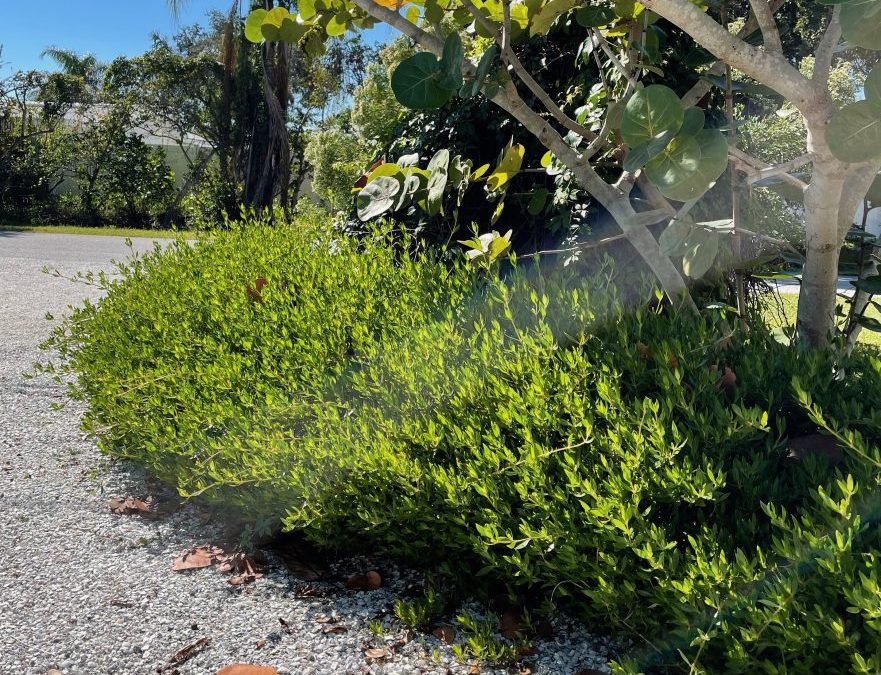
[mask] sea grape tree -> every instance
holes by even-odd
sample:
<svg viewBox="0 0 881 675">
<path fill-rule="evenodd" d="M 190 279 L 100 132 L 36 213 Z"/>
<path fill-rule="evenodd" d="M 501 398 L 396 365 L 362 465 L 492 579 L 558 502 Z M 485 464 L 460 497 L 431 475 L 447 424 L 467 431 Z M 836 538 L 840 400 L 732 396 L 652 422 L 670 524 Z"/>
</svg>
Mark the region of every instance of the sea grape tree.
<svg viewBox="0 0 881 675">
<path fill-rule="evenodd" d="M 804 76 L 784 53 L 775 14 L 787 0 L 750 0 L 749 5 L 705 0 L 625 0 L 594 4 L 572 0 L 300 0 L 296 15 L 283 8 L 253 11 L 246 21 L 246 36 L 253 41 L 286 41 L 314 51 L 330 38 L 385 22 L 410 38 L 422 50 L 400 63 L 390 79 L 397 100 L 411 110 L 439 108 L 457 97 L 485 96 L 534 135 L 547 150 L 541 166 L 564 166 L 590 196 L 610 213 L 672 300 L 691 304 L 685 279 L 706 273 L 719 251 L 719 240 L 730 228 L 728 222 L 695 223 L 688 215 L 730 165 L 753 179 L 780 180 L 795 188 L 804 203 L 807 251 L 798 314 L 799 337 L 813 347 L 826 345 L 833 328 L 839 251 L 856 210 L 881 167 L 881 70 L 872 71 L 865 85 L 865 99 L 838 109 L 829 92 L 829 73 L 836 55 L 846 48 L 881 49 L 881 0 L 817 0 L 812 10 L 826 14 L 825 29 L 815 51 L 813 73 Z M 785 100 L 805 122 L 803 157 L 772 167 L 740 151 L 720 130 L 711 126 L 697 105 L 714 86 L 730 86 L 732 69 L 748 81 L 743 87 Z M 374 166 L 359 197 L 360 217 L 369 218 L 414 203 L 427 210 L 437 209 L 444 190 L 462 191 L 471 181 L 485 181 L 488 192 L 503 193 L 507 183 L 523 166 L 522 146 L 510 146 L 494 169 L 472 166 L 467 159 L 439 152 L 424 169 L 409 161 Z M 525 41 L 547 34 L 557 22 L 572 22 L 585 32 L 581 49 L 600 65 L 606 106 L 602 115 L 586 123 L 583 101 L 558 101 L 542 88 L 517 54 Z M 694 84 L 681 97 L 665 85 L 645 82 L 663 73 L 666 58 L 660 46 L 671 31 L 685 37 L 692 47 L 687 57 L 694 66 Z M 663 221 L 669 223 L 658 241 L 647 227 Z M 600 159 L 618 168 L 611 176 L 595 164 Z"/>
</svg>

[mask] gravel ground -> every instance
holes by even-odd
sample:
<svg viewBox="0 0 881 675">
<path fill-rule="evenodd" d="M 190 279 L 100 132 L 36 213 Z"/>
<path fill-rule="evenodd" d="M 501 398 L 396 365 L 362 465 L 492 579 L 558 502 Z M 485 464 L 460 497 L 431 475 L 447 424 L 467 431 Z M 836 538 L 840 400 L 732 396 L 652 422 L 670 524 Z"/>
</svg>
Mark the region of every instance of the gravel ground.
<svg viewBox="0 0 881 675">
<path fill-rule="evenodd" d="M 61 315 L 69 305 L 97 296 L 96 289 L 41 273 L 44 264 L 69 276 L 83 269 L 110 269 L 109 259 L 128 255 L 122 238 L 90 236 L 0 232 L 0 674 L 45 674 L 55 668 L 67 675 L 172 673 L 209 675 L 230 662 L 269 664 L 290 675 L 368 673 L 469 673 L 469 665 L 457 663 L 449 646 L 432 636 L 405 634 L 393 619 L 392 604 L 419 577 L 387 561 L 347 560 L 336 563 L 324 583 L 310 583 L 295 578 L 270 554 L 265 577 L 244 586 L 233 586 L 214 568 L 179 573 L 172 570 L 174 557 L 192 546 L 214 543 L 222 536 L 221 528 L 190 504 L 159 521 L 109 513 L 108 498 L 148 494 L 151 488 L 139 470 L 108 460 L 78 428 L 80 409 L 70 402 L 59 411 L 52 407 L 65 401 L 64 390 L 47 379 L 23 380 L 22 375 L 40 355 L 38 344 L 51 327 L 44 314 Z M 562 619 L 555 624 L 554 637 L 534 643 L 536 654 L 525 661 L 534 675 L 575 675 L 592 668 L 605 671 L 612 643 Z M 376 567 L 383 573 L 383 587 L 374 591 L 346 590 L 346 575 Z M 176 668 L 168 667 L 176 652 L 205 638 L 208 645 Z M 366 657 L 365 649 L 386 646 L 393 655 L 377 662 Z M 371 620 L 382 620 L 385 634 L 381 638 L 369 630 Z M 149 240 L 133 240 L 136 251 L 153 246 Z M 483 666 L 481 674 L 509 672 Z"/>
</svg>

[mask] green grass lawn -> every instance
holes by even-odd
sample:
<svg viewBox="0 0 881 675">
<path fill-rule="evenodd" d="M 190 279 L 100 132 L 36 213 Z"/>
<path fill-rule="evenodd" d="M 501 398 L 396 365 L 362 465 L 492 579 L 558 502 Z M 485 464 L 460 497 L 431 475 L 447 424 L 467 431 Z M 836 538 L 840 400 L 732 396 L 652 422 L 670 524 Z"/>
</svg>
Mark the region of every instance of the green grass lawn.
<svg viewBox="0 0 881 675">
<path fill-rule="evenodd" d="M 198 237 L 199 233 L 195 231 L 183 230 L 156 230 L 129 228 L 76 226 L 60 225 L 38 225 L 4 224 L 0 223 L 0 231 L 31 232 L 62 234 L 77 234 L 150 238 L 154 239 L 163 238 L 175 238 L 181 235 L 189 239 Z"/>
<path fill-rule="evenodd" d="M 796 320 L 798 295 L 793 293 L 778 293 L 779 305 L 776 300 L 769 300 L 765 307 L 764 313 L 772 326 L 793 325 Z M 860 334 L 859 343 L 881 347 L 881 333 L 863 329 Z M 871 305 L 865 315 L 876 319 L 881 320 L 881 312 Z M 781 308 L 783 313 L 781 318 L 780 312 Z"/>
</svg>

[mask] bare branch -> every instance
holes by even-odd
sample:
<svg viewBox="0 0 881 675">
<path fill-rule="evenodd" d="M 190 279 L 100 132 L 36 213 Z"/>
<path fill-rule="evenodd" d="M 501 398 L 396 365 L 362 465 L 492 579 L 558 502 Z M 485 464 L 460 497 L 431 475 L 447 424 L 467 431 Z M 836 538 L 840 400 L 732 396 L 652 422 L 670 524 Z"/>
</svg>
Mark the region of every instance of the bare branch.
<svg viewBox="0 0 881 675">
<path fill-rule="evenodd" d="M 758 170 L 747 177 L 747 183 L 752 184 L 756 182 L 773 176 L 787 174 L 810 163 L 813 160 L 809 154 L 805 154 L 789 161 Z"/>
<path fill-rule="evenodd" d="M 835 5 L 830 12 L 826 30 L 815 52 L 815 63 L 811 79 L 816 84 L 826 87 L 834 56 L 835 50 L 841 38 L 840 5 Z"/>
<path fill-rule="evenodd" d="M 782 54 L 757 49 L 732 34 L 688 0 L 646 0 L 643 4 L 683 30 L 722 61 L 780 93 L 794 104 L 806 119 L 824 123 L 828 112 L 824 101 L 819 101 L 814 87 Z"/>
<path fill-rule="evenodd" d="M 683 106 L 688 107 L 697 104 L 710 90 L 712 85 L 707 79 L 702 79 L 695 83 L 687 93 L 682 98 Z M 751 12 L 744 25 L 735 35 L 739 38 L 745 38 L 755 32 L 759 27 L 754 13 Z M 709 69 L 706 74 L 718 76 L 724 74 L 724 64 L 720 62 L 716 62 Z M 776 13 L 787 0 L 772 0 L 771 5 L 771 9 L 772 13 Z"/>
<path fill-rule="evenodd" d="M 628 69 L 623 64 L 613 52 L 605 39 L 595 30 L 591 30 L 590 33 L 595 47 L 599 46 L 616 68 L 626 79 L 629 85 L 635 87 L 637 82 Z"/>
<path fill-rule="evenodd" d="M 743 171 L 748 176 L 752 176 L 763 170 L 774 169 L 776 168 L 772 165 L 756 158 L 735 147 L 729 147 L 729 157 L 739 170 Z M 807 188 L 807 184 L 788 173 L 777 172 L 773 172 L 768 175 L 780 175 L 782 179 L 803 191 Z"/>
<path fill-rule="evenodd" d="M 524 67 L 504 35 L 500 35 L 492 22 L 488 20 L 470 0 L 462 0 L 462 4 L 474 15 L 477 22 L 492 35 L 501 48 L 501 56 L 510 66 L 513 71 L 545 108 L 562 126 L 589 141 L 593 141 L 597 137 L 594 133 L 565 114 L 562 110 Z"/>
<path fill-rule="evenodd" d="M 750 0 L 751 7 L 759 27 L 762 33 L 765 49 L 771 51 L 782 53 L 782 45 L 778 27 L 774 18 L 772 9 L 769 0 Z"/>
</svg>

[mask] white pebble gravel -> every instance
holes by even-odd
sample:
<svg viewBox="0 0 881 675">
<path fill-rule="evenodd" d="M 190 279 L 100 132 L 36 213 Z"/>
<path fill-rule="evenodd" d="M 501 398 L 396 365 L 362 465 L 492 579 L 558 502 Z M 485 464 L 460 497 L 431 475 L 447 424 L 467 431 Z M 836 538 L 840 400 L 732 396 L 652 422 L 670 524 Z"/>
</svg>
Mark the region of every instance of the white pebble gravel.
<svg viewBox="0 0 881 675">
<path fill-rule="evenodd" d="M 61 315 L 69 305 L 97 296 L 97 289 L 41 273 L 44 264 L 69 276 L 81 270 L 110 270 L 109 259 L 124 257 L 128 252 L 121 238 L 0 232 L 0 673 L 45 675 L 53 668 L 67 675 L 138 675 L 158 672 L 177 651 L 205 637 L 209 645 L 170 673 L 212 675 L 225 664 L 244 662 L 275 666 L 279 673 L 293 675 L 467 673 L 470 665 L 457 663 L 450 648 L 431 635 L 405 634 L 393 621 L 392 604 L 418 576 L 387 561 L 341 560 L 338 573 L 364 570 L 366 565 L 379 565 L 386 582 L 377 591 L 348 591 L 340 581 L 310 585 L 326 597 L 303 597 L 304 584 L 271 558 L 265 578 L 235 588 L 215 568 L 176 574 L 171 563 L 180 552 L 194 545 L 213 543 L 221 531 L 190 505 L 159 521 L 110 514 L 107 503 L 111 496 L 145 495 L 147 490 L 142 472 L 107 459 L 79 429 L 80 407 L 70 403 L 58 411 L 51 405 L 65 402 L 64 390 L 47 379 L 24 380 L 21 375 L 42 356 L 37 346 L 52 328 L 44 314 Z M 553 638 L 534 642 L 536 653 L 524 661 L 535 675 L 574 675 L 589 668 L 605 671 L 614 646 L 608 638 L 593 636 L 573 622 L 557 620 Z M 393 657 L 374 663 L 365 658 L 364 648 L 398 645 Z M 370 631 L 370 620 L 382 620 L 389 633 L 380 639 Z M 334 617 L 347 631 L 327 632 L 321 617 Z M 153 245 L 147 240 L 133 241 L 139 251 Z M 483 666 L 481 674 L 512 672 Z"/>
</svg>

